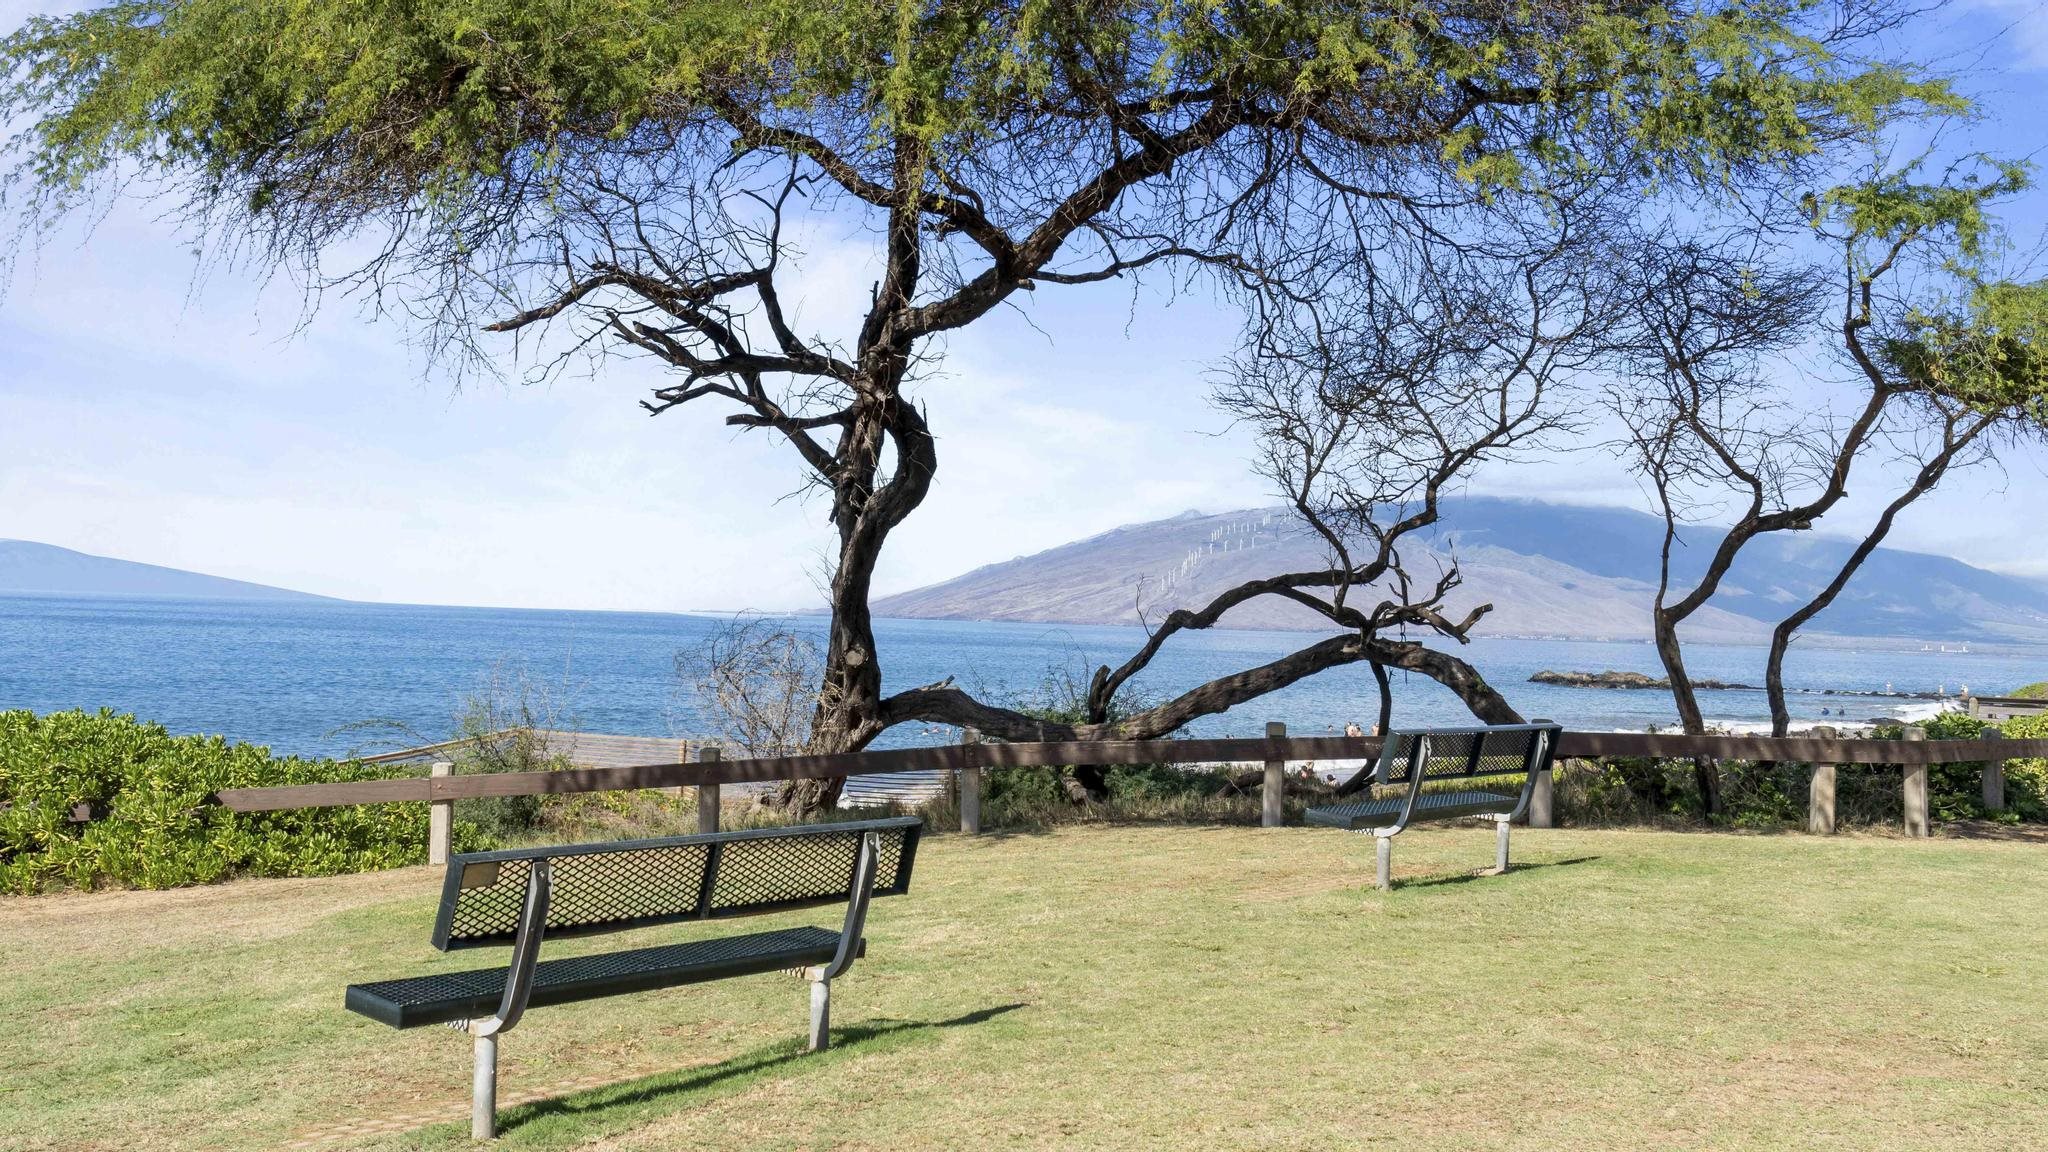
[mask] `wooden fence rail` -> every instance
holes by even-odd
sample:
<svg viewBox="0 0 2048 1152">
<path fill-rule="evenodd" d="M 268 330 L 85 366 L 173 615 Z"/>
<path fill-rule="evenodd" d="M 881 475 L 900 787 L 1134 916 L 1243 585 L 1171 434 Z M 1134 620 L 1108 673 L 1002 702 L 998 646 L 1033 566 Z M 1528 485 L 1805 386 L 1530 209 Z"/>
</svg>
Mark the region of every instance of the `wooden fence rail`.
<svg viewBox="0 0 2048 1152">
<path fill-rule="evenodd" d="M 745 783 L 911 772 L 1064 765 L 1359 760 L 1378 756 L 1380 741 L 1375 737 L 1277 737 L 1090 742 L 978 743 L 842 754 L 655 764 L 618 768 L 421 777 L 339 783 L 230 789 L 215 794 L 214 801 L 234 811 L 252 812 L 373 803 L 416 802 Z M 1786 738 L 1567 731 L 1561 736 L 1557 754 L 1561 758 L 1639 757 L 1771 760 L 1814 764 L 1916 766 L 2048 756 L 2048 740 L 1901 740 Z"/>
</svg>

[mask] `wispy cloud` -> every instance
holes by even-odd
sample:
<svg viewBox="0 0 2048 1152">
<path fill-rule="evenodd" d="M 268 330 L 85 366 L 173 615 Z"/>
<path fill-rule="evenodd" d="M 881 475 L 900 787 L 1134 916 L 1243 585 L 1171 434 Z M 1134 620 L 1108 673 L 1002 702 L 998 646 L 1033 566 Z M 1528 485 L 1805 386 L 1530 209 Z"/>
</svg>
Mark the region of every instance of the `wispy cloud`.
<svg viewBox="0 0 2048 1152">
<path fill-rule="evenodd" d="M 2006 58 L 2001 64 L 2033 70 L 2048 70 L 2048 0 L 1966 0 L 1964 11 L 1971 13 L 1990 26 L 1989 30 L 1995 34 Z"/>
</svg>

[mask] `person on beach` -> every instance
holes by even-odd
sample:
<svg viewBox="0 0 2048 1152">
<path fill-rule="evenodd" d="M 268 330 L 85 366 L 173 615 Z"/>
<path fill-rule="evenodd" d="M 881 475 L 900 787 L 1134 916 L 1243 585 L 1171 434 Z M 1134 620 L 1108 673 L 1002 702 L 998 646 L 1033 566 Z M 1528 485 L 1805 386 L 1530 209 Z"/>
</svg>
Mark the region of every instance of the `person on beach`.
<svg viewBox="0 0 2048 1152">
<path fill-rule="evenodd" d="M 1355 721 L 1351 721 L 1346 723 L 1345 730 L 1345 736 L 1355 738 L 1364 736 L 1364 733 Z"/>
</svg>

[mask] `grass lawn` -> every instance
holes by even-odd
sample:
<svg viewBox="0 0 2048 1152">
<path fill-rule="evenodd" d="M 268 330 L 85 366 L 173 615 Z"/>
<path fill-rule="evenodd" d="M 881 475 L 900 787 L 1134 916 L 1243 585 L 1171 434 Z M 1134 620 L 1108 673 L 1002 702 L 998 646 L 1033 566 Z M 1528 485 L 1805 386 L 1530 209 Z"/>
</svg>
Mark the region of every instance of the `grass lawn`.
<svg viewBox="0 0 2048 1152">
<path fill-rule="evenodd" d="M 800 981 L 772 975 L 535 1012 L 503 1041 L 502 1090 L 504 1132 L 504 1147 L 634 1149 L 1242 1148 L 1247 1149 L 2037 1148 L 2048 1146 L 2048 846 L 2027 843 L 1625 832 L 1517 832 L 1517 871 L 1473 879 L 1493 854 L 1490 825 L 1411 830 L 1395 847 L 1396 892 L 1370 892 L 1371 841 L 1326 830 L 1088 826 L 1038 834 L 927 838 L 912 893 L 873 906 L 869 956 L 835 987 L 836 1050 L 799 1057 L 806 1002 Z M 474 965 L 502 951 L 439 956 L 425 944 L 439 873 L 416 869 L 370 876 L 0 901 L 0 1146 L 9 1149 L 465 1148 L 469 1040 L 440 1027 L 399 1033 L 342 1011 L 344 983 Z M 696 927 L 564 943 L 544 956 L 686 938 Z"/>
</svg>

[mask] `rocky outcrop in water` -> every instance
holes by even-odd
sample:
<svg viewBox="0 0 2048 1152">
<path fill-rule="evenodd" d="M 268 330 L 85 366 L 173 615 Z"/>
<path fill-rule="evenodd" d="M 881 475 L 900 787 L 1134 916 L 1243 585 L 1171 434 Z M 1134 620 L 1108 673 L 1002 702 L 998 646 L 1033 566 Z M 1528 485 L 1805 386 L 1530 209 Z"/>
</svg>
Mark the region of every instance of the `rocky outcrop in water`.
<svg viewBox="0 0 2048 1152">
<path fill-rule="evenodd" d="M 1531 676 L 1529 682 L 1572 687 L 1626 690 L 1667 689 L 1671 686 L 1668 678 L 1652 677 L 1641 672 L 1609 670 L 1597 672 L 1558 671 L 1544 670 Z M 1758 686 L 1707 679 L 1693 681 L 1695 690 L 1728 690 L 1759 691 Z"/>
</svg>

